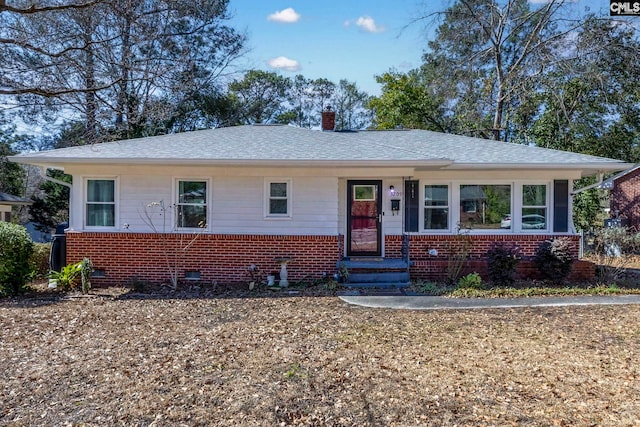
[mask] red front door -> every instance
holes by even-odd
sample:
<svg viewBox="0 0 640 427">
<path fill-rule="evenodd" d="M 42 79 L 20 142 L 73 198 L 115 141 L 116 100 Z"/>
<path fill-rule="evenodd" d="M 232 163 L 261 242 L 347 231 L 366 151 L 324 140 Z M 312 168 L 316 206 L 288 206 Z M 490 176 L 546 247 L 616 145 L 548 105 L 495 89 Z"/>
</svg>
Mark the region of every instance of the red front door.
<svg viewBox="0 0 640 427">
<path fill-rule="evenodd" d="M 382 212 L 382 180 L 354 180 L 348 182 L 347 188 L 348 192 L 347 233 L 346 238 L 347 242 L 347 256 L 381 256 L 382 252 L 381 228 Z"/>
</svg>

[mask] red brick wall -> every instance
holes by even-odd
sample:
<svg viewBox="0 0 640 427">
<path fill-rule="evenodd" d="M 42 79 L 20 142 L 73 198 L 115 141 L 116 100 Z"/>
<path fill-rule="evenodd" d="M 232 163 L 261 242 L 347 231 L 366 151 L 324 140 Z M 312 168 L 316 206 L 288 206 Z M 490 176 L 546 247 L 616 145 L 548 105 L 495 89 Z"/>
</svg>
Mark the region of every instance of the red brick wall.
<svg viewBox="0 0 640 427">
<path fill-rule="evenodd" d="M 335 272 L 339 254 L 338 236 L 275 236 L 202 234 L 198 236 L 177 261 L 180 279 L 184 278 L 185 271 L 199 271 L 203 282 L 235 283 L 248 281 L 247 270 L 252 263 L 260 269 L 260 279 L 264 280 L 267 273 L 274 271 L 279 272 L 280 267 L 274 258 L 285 257 L 293 258 L 288 267 L 290 281 L 321 278 L 323 271 L 330 275 Z M 181 251 L 194 238 L 194 234 L 110 233 L 86 232 L 67 232 L 67 262 L 72 263 L 87 257 L 91 259 L 96 269 L 104 270 L 106 278 L 93 280 L 97 284 L 125 284 L 133 277 L 157 283 L 169 281 L 168 264 L 176 265 L 172 255 Z M 448 256 L 456 247 L 455 236 L 438 236 L 416 235 L 411 237 L 411 255 L 414 265 L 411 269 L 411 279 L 438 280 L 445 278 Z M 505 235 L 471 235 L 473 247 L 464 272 L 478 272 L 486 277 L 486 262 L 483 256 L 495 241 L 516 241 L 524 256 L 532 256 L 540 243 L 551 237 L 544 235 L 509 236 Z M 400 258 L 402 236 L 386 236 L 386 258 Z M 586 266 L 575 267 L 582 276 L 573 276 L 575 280 L 593 277 L 593 269 Z M 535 271 L 523 262 L 519 269 L 523 276 L 535 275 Z M 579 236 L 570 236 L 574 243 L 574 257 L 578 256 Z M 437 249 L 438 255 L 432 256 L 428 254 L 429 249 Z"/>
<path fill-rule="evenodd" d="M 483 258 L 492 245 L 497 242 L 515 242 L 524 257 L 533 256 L 536 250 L 541 243 L 554 237 L 547 235 L 473 235 L 463 236 L 441 235 L 410 235 L 410 248 L 411 258 L 415 260 L 434 259 L 428 253 L 430 249 L 436 249 L 438 253 L 437 258 L 447 259 L 452 250 L 456 250 L 460 247 L 462 238 L 468 238 L 472 240 L 471 258 Z M 401 255 L 402 235 L 393 235 L 385 237 L 385 256 L 398 259 Z M 556 236 L 569 238 L 573 243 L 573 256 L 577 259 L 579 252 L 579 242 L 580 236 Z"/>
<path fill-rule="evenodd" d="M 614 181 L 614 185 L 610 195 L 610 209 L 612 213 L 618 210 L 621 217 L 627 218 L 629 227 L 633 227 L 637 230 L 640 230 L 640 168 L 621 177 Z"/>
<path fill-rule="evenodd" d="M 412 279 L 433 280 L 441 280 L 447 278 L 447 268 L 451 254 L 460 251 L 462 244 L 459 236 L 417 235 L 412 235 L 410 239 L 410 257 L 413 262 L 410 272 Z M 554 237 L 547 235 L 470 235 L 471 247 L 468 259 L 464 265 L 462 274 L 477 272 L 487 279 L 487 267 L 485 255 L 494 242 L 515 242 L 524 258 L 532 257 L 540 244 L 544 241 Z M 595 269 L 591 263 L 581 262 L 575 264 L 569 280 L 592 280 L 595 275 Z M 385 256 L 392 258 L 397 258 L 401 257 L 402 236 L 386 236 L 385 245 Z M 519 278 L 538 278 L 539 274 L 529 261 L 522 261 L 518 267 L 517 271 Z M 572 249 L 572 256 L 577 260 L 579 252 L 580 236 L 566 236 L 573 242 Z M 428 255 L 431 249 L 437 250 L 437 255 Z"/>
<path fill-rule="evenodd" d="M 338 236 L 268 236 L 201 234 L 178 259 L 179 278 L 184 278 L 184 271 L 200 271 L 202 282 L 232 283 L 247 282 L 246 271 L 252 263 L 260 269 L 261 280 L 265 280 L 266 274 L 272 271 L 281 271 L 275 257 L 290 257 L 294 259 L 288 264 L 289 281 L 298 281 L 308 276 L 312 279 L 321 277 L 322 272 L 332 275 L 335 271 L 338 258 Z M 196 235 L 125 233 L 67 232 L 67 263 L 73 263 L 87 256 L 91 259 L 95 269 L 105 270 L 106 279 L 91 279 L 97 284 L 124 284 L 133 277 L 157 283 L 169 281 L 166 254 L 180 253 L 179 247 L 184 248 Z M 177 265 L 170 259 L 171 265 Z"/>
</svg>

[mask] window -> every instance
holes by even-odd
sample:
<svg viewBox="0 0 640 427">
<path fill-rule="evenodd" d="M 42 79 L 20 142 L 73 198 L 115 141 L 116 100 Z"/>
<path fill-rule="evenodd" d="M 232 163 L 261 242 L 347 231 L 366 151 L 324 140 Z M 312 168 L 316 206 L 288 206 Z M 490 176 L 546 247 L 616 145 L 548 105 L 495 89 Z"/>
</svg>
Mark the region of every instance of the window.
<svg viewBox="0 0 640 427">
<path fill-rule="evenodd" d="M 178 187 L 177 214 L 177 224 L 178 228 L 203 228 L 207 227 L 207 181 L 198 181 L 178 180 Z"/>
<path fill-rule="evenodd" d="M 86 213 L 85 224 L 89 227 L 115 227 L 115 180 L 111 179 L 88 179 L 86 182 Z"/>
<path fill-rule="evenodd" d="M 511 208 L 511 185 L 460 185 L 460 224 L 464 226 L 468 226 L 474 229 L 482 230 L 499 229 L 511 229 L 511 220 L 510 216 Z"/>
<path fill-rule="evenodd" d="M 291 208 L 290 204 L 291 200 L 290 191 L 290 181 L 285 180 L 274 181 L 266 181 L 266 188 L 267 197 L 266 206 L 266 216 L 273 217 L 291 217 Z"/>
<path fill-rule="evenodd" d="M 547 185 L 522 185 L 522 216 L 521 218 L 523 230 L 547 230 Z"/>
<path fill-rule="evenodd" d="M 376 185 L 353 185 L 354 196 L 354 200 L 359 201 L 376 201 Z"/>
<path fill-rule="evenodd" d="M 424 185 L 424 230 L 440 230 L 449 228 L 449 224 L 448 220 L 449 214 L 449 192 L 448 185 Z"/>
</svg>

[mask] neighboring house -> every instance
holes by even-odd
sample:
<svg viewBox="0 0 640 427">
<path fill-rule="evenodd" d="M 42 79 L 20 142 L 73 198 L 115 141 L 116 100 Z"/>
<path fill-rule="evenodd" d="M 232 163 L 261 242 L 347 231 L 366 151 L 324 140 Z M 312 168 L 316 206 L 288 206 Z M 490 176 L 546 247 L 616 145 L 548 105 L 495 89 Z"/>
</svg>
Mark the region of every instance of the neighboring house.
<svg viewBox="0 0 640 427">
<path fill-rule="evenodd" d="M 634 229 L 640 232 L 640 164 L 613 176 L 603 182 L 598 188 L 609 189 L 609 213 L 612 218 L 616 219 L 620 219 L 620 224 Z"/>
<path fill-rule="evenodd" d="M 38 227 L 38 223 L 37 223 L 31 221 L 24 224 L 23 225 L 30 236 L 33 242 L 40 243 L 47 243 L 51 242 L 52 238 L 52 232 L 47 232 L 41 231 Z"/>
<path fill-rule="evenodd" d="M 180 275 L 210 282 L 237 282 L 245 280 L 247 269 L 253 264 L 264 273 L 279 270 L 279 258 L 289 258 L 289 281 L 333 275 L 340 260 L 357 258 L 374 265 L 381 259 L 401 260 L 409 242 L 412 278 L 442 278 L 457 238 L 460 222 L 470 222 L 472 268 L 482 269 L 482 258 L 493 242 L 514 242 L 530 257 L 541 242 L 555 236 L 567 236 L 574 241 L 574 256 L 578 256 L 578 241 L 571 219 L 573 180 L 601 172 L 619 171 L 631 166 L 621 161 L 541 148 L 419 130 L 364 131 L 352 132 L 315 131 L 287 126 L 254 125 L 212 129 L 11 156 L 11 161 L 62 170 L 73 176 L 69 228 L 66 234 L 68 263 L 90 256 L 95 267 L 111 282 L 125 282 L 133 277 L 159 282 L 167 279 L 166 254 L 175 254 L 174 245 L 182 245 Z M 542 219 L 533 230 L 521 218 L 532 215 Z M 168 208 L 162 216 L 160 203 Z"/>
<path fill-rule="evenodd" d="M 31 200 L 9 194 L 8 193 L 0 192 L 0 221 L 11 222 L 11 212 L 13 206 L 20 206 L 29 205 L 33 202 Z"/>
</svg>

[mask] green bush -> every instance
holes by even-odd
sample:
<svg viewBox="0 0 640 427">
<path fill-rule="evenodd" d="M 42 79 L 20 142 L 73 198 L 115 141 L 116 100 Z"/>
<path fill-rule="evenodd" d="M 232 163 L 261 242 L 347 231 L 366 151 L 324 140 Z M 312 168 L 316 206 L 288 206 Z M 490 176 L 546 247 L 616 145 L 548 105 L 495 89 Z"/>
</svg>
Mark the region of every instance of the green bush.
<svg viewBox="0 0 640 427">
<path fill-rule="evenodd" d="M 24 227 L 12 223 L 0 222 L 0 296 L 13 295 L 24 291 L 25 287 L 31 276 L 30 258 L 33 251 L 33 242 Z"/>
<path fill-rule="evenodd" d="M 80 279 L 81 267 L 78 262 L 75 264 L 69 264 L 61 268 L 60 272 L 55 271 L 51 271 L 49 276 L 54 282 L 55 280 L 56 287 L 61 289 L 64 291 L 68 291 L 74 289 L 78 286 Z"/>
<path fill-rule="evenodd" d="M 521 261 L 519 249 L 516 245 L 499 244 L 493 244 L 487 253 L 488 273 L 489 279 L 492 284 L 499 286 L 509 286 L 513 284 L 517 265 Z"/>
<path fill-rule="evenodd" d="M 471 273 L 467 275 L 460 278 L 458 284 L 458 289 L 483 289 L 483 284 L 481 276 L 477 273 Z"/>
<path fill-rule="evenodd" d="M 34 243 L 33 251 L 30 260 L 30 266 L 33 278 L 45 278 L 49 274 L 50 266 L 49 260 L 50 256 L 51 244 L 49 243 Z"/>
<path fill-rule="evenodd" d="M 81 285 L 81 290 L 84 295 L 91 289 L 90 276 L 93 270 L 92 262 L 88 258 L 84 258 L 83 260 L 77 263 L 64 266 L 60 272 L 51 271 L 49 275 L 50 279 L 54 280 L 57 287 L 65 291 L 73 290 Z"/>
<path fill-rule="evenodd" d="M 428 282 L 424 282 L 416 284 L 417 290 L 422 293 L 429 295 L 437 295 L 439 291 L 439 287 L 436 283 L 430 282 L 426 281 Z"/>
<path fill-rule="evenodd" d="M 571 243 L 569 239 L 565 238 L 559 238 L 551 240 L 547 240 L 541 243 L 537 249 L 533 259 L 534 264 L 543 277 L 555 283 L 561 283 L 567 278 L 571 271 L 574 260 L 571 253 Z"/>
</svg>

